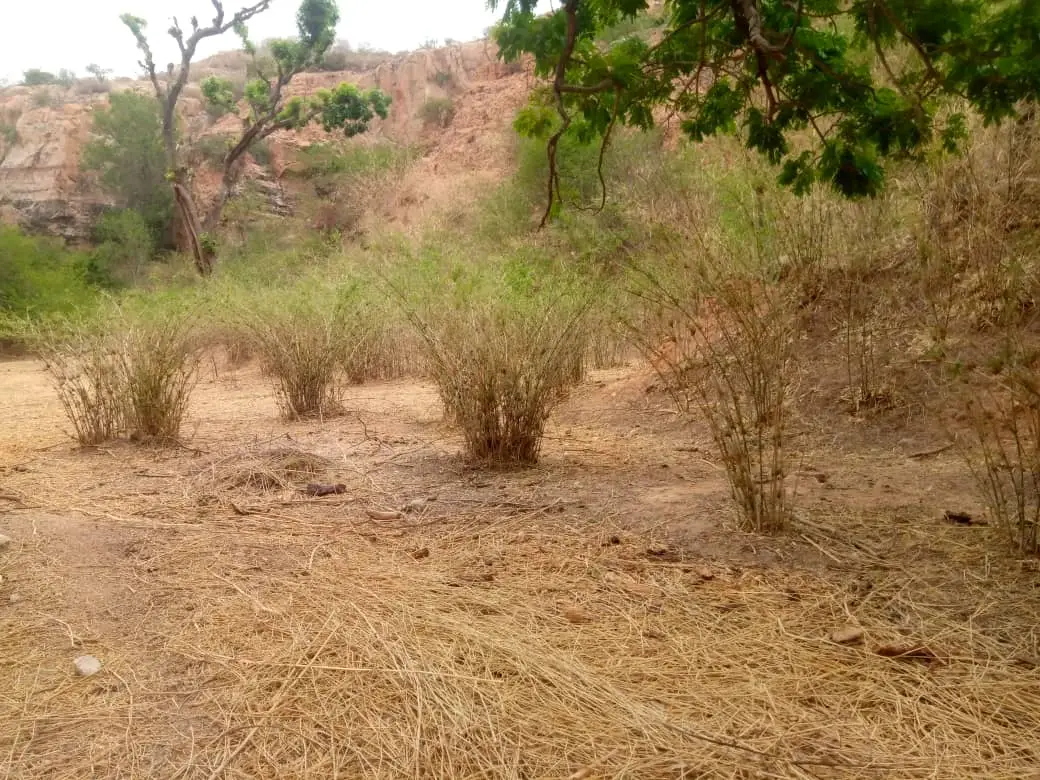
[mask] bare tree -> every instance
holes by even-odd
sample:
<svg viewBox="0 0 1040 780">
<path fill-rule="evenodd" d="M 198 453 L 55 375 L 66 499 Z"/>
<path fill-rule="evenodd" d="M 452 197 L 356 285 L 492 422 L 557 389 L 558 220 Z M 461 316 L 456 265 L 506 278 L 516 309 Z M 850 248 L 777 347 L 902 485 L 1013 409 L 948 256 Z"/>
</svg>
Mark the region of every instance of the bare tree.
<svg viewBox="0 0 1040 780">
<path fill-rule="evenodd" d="M 143 55 L 140 65 L 149 77 L 162 110 L 162 136 L 168 164 L 167 175 L 174 192 L 178 218 L 177 236 L 194 257 L 196 268 L 202 276 L 211 273 L 217 248 L 212 233 L 218 226 L 224 206 L 231 197 L 240 176 L 242 157 L 254 144 L 279 130 L 299 128 L 319 119 L 326 130 L 341 129 L 348 137 L 365 131 L 374 115 L 386 118 L 390 99 L 378 90 L 361 91 L 346 82 L 331 90 L 321 90 L 308 98 L 285 96 L 285 89 L 296 74 L 320 61 L 334 41 L 339 15 L 335 0 L 303 0 L 297 13 L 297 38 L 270 42 L 270 58 L 261 58 L 249 39 L 245 22 L 268 8 L 272 0 L 260 0 L 227 18 L 220 0 L 210 0 L 217 13 L 210 26 L 201 27 L 195 17 L 190 18 L 192 33 L 186 37 L 176 17 L 168 31 L 177 43 L 182 58 L 178 67 L 171 63 L 160 78 L 146 37 L 144 20 L 126 13 L 120 18 L 132 32 Z M 190 66 L 200 40 L 222 34 L 233 29 L 252 58 L 257 75 L 245 88 L 246 112 L 242 118 L 242 135 L 224 156 L 221 191 L 203 222 L 190 192 L 190 172 L 180 159 L 176 133 L 176 105 L 189 76 Z M 238 110 L 232 86 L 226 79 L 211 77 L 201 82 L 205 100 L 228 111 Z"/>
<path fill-rule="evenodd" d="M 319 119 L 326 130 L 340 129 L 349 137 L 366 131 L 373 116 L 387 117 L 390 97 L 376 89 L 364 91 L 344 82 L 331 90 L 321 90 L 307 98 L 285 96 L 285 89 L 297 74 L 319 63 L 334 42 L 339 13 L 334 0 L 303 0 L 297 13 L 297 38 L 270 41 L 267 45 L 269 56 L 259 56 L 244 27 L 236 28 L 247 54 L 251 56 L 256 77 L 245 86 L 245 113 L 241 115 L 242 131 L 237 143 L 229 149 L 224 158 L 221 190 L 204 223 L 205 231 L 213 231 L 218 227 L 224 206 L 232 196 L 242 170 L 242 158 L 251 147 L 279 130 L 300 128 Z M 231 81 L 210 76 L 202 82 L 202 91 L 207 102 L 226 111 L 237 111 L 238 107 Z"/>
<path fill-rule="evenodd" d="M 230 29 L 244 25 L 246 21 L 269 8 L 271 0 L 263 0 L 242 8 L 228 19 L 221 0 L 210 0 L 216 13 L 210 25 L 201 27 L 196 17 L 190 19 L 192 33 L 186 37 L 176 17 L 168 31 L 178 45 L 181 57 L 179 67 L 171 63 L 162 77 L 157 71 L 152 51 L 145 34 L 146 23 L 144 19 L 130 14 L 123 14 L 120 19 L 131 31 L 142 54 L 140 64 L 151 82 L 161 107 L 162 135 L 168 166 L 167 177 L 173 189 L 178 219 L 175 229 L 180 241 L 191 251 L 199 274 L 207 275 L 212 271 L 214 249 L 210 242 L 205 241 L 197 210 L 191 194 L 189 171 L 180 161 L 176 130 L 176 106 L 189 77 L 190 67 L 199 43 L 204 39 L 221 35 Z"/>
</svg>

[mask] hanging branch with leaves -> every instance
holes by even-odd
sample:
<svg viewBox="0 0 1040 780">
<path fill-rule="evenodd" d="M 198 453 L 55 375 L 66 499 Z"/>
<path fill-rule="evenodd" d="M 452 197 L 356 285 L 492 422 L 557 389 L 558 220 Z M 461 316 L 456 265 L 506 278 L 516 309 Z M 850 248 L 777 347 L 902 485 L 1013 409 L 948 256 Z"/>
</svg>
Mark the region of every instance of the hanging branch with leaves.
<svg viewBox="0 0 1040 780">
<path fill-rule="evenodd" d="M 493 32 L 502 58 L 509 61 L 532 55 L 536 74 L 550 82 L 548 94 L 537 90 L 514 124 L 522 135 L 546 139 L 549 162 L 548 202 L 542 225 L 559 209 L 562 199 L 556 155 L 563 137 L 600 142 L 600 162 L 616 124 L 650 130 L 660 116 L 677 117 L 686 136 L 695 141 L 726 132 L 740 132 L 745 144 L 779 166 L 779 182 L 802 194 L 822 182 L 850 197 L 874 195 L 884 187 L 885 159 L 920 157 L 933 140 L 954 148 L 966 130 L 964 113 L 940 111 L 944 98 L 957 98 L 992 123 L 1015 114 L 1022 102 L 1035 102 L 1040 91 L 1040 4 L 1033 0 L 1006 0 L 1000 3 L 944 0 L 664 0 L 659 32 L 653 36 L 630 35 L 610 45 L 600 43 L 604 30 L 649 11 L 649 0 L 568 0 L 549 14 L 535 15 L 537 0 L 488 0 L 490 8 L 503 7 L 503 18 Z"/>
</svg>

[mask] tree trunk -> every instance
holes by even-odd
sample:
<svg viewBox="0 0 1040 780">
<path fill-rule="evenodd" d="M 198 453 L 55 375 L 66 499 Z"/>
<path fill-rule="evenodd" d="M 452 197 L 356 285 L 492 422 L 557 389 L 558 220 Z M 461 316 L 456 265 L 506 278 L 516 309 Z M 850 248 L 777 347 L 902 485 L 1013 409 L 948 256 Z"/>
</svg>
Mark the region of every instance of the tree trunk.
<svg viewBox="0 0 1040 780">
<path fill-rule="evenodd" d="M 243 164 L 242 158 L 257 138 L 267 137 L 261 133 L 263 126 L 259 123 L 254 123 L 243 135 L 235 146 L 225 155 L 221 189 L 216 200 L 207 215 L 204 225 L 206 232 L 215 231 L 219 225 L 223 209 L 231 198 L 242 172 Z"/>
<path fill-rule="evenodd" d="M 187 245 L 183 247 L 191 251 L 196 269 L 202 277 L 212 274 L 214 253 L 212 246 L 203 240 L 203 232 L 198 218 L 197 211 L 189 190 L 186 185 L 176 180 L 172 183 L 179 221 L 179 237 L 183 240 L 178 242 Z"/>
</svg>

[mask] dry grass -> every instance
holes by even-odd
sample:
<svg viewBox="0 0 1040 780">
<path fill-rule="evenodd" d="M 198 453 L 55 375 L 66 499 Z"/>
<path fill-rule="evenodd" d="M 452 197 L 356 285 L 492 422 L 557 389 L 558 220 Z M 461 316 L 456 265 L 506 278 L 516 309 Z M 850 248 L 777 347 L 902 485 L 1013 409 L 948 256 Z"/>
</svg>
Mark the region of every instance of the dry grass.
<svg viewBox="0 0 1040 780">
<path fill-rule="evenodd" d="M 456 311 L 437 313 L 427 318 L 413 311 L 409 316 L 425 342 L 428 366 L 444 404 L 447 419 L 462 428 L 467 454 L 474 459 L 497 464 L 531 464 L 537 461 L 546 421 L 551 411 L 565 399 L 568 390 L 580 382 L 584 374 L 584 359 L 588 336 L 582 303 L 566 295 L 550 300 L 534 301 L 470 301 Z"/>
<path fill-rule="evenodd" d="M 116 357 L 119 363 L 119 374 L 124 385 L 128 411 L 128 424 L 133 434 L 162 441 L 173 441 L 178 438 L 192 392 L 197 381 L 200 358 L 192 322 L 185 316 L 170 312 L 165 318 L 132 320 L 124 332 L 118 334 Z"/>
<path fill-rule="evenodd" d="M 238 317 L 241 328 L 261 361 L 265 371 L 275 379 L 280 404 L 286 419 L 293 420 L 315 417 L 325 418 L 342 413 L 342 367 L 349 364 L 359 347 L 365 343 L 367 329 L 348 294 L 338 299 L 315 284 L 314 288 L 306 285 L 274 300 L 251 301 Z"/>
<path fill-rule="evenodd" d="M 128 413 L 125 387 L 121 379 L 119 359 L 112 348 L 111 339 L 106 333 L 82 331 L 75 336 L 54 333 L 40 334 L 36 340 L 39 351 L 52 380 L 67 418 L 72 425 L 75 438 L 82 445 L 96 445 L 115 438 L 125 430 Z"/>
<path fill-rule="evenodd" d="M 1008 560 L 981 555 L 972 530 L 928 523 L 918 514 L 907 524 L 840 511 L 802 527 L 835 566 L 758 567 L 737 561 L 707 561 L 677 547 L 666 561 L 649 549 L 660 540 L 627 531 L 623 500 L 643 472 L 659 473 L 661 450 L 628 438 L 625 456 L 557 449 L 535 476 L 566 498 L 562 513 L 528 472 L 496 474 L 492 491 L 474 486 L 439 446 L 387 445 L 402 433 L 397 395 L 365 439 L 347 427 L 333 435 L 315 422 L 291 427 L 309 448 L 280 440 L 256 443 L 254 416 L 212 426 L 194 442 L 212 451 L 206 466 L 185 450 L 116 449 L 94 455 L 53 451 L 35 457 L 29 470 L 6 473 L 4 513 L 13 496 L 24 509 L 4 515 L 5 531 L 17 539 L 0 557 L 4 659 L 0 671 L 0 777 L 434 778 L 1028 778 L 1040 761 L 1040 674 L 1035 577 Z M 347 476 L 349 493 L 320 500 L 285 496 L 276 485 L 296 486 L 312 466 Z M 371 519 L 365 509 L 433 490 L 439 495 L 429 508 L 391 520 Z M 74 677 L 70 660 L 85 651 L 99 656 L 105 668 L 91 679 Z M 614 451 L 622 437 L 603 423 L 583 443 Z M 209 500 L 217 490 L 251 495 L 241 514 Z M 838 645 L 830 635 L 850 622 L 865 631 L 862 644 Z M 742 540 L 759 548 L 773 542 L 749 535 Z M 429 429 L 420 423 L 407 429 L 409 439 Z M 621 427 L 659 417 L 652 410 Z"/>
<path fill-rule="evenodd" d="M 795 327 L 794 299 L 784 285 L 767 284 L 750 277 L 719 280 L 713 271 L 694 272 L 682 289 L 668 289 L 653 277 L 646 297 L 663 311 L 658 319 L 662 330 L 643 340 L 643 347 L 683 413 L 701 415 L 708 424 L 745 529 L 762 532 L 779 531 L 787 524 L 787 429 L 792 392 Z"/>
<path fill-rule="evenodd" d="M 242 489 L 263 492 L 299 487 L 325 471 L 329 465 L 326 459 L 318 455 L 292 447 L 273 447 L 269 448 L 252 448 L 215 459 L 200 473 L 200 478 L 218 487 L 231 490 Z"/>
<path fill-rule="evenodd" d="M 964 450 L 979 488 L 994 518 L 1007 535 L 1012 545 L 1024 555 L 1040 554 L 1040 392 L 1032 368 L 1018 368 L 1001 380 L 992 382 L 988 393 L 976 387 L 967 405 L 967 418 L 972 434 L 970 442 L 965 442 Z"/>
<path fill-rule="evenodd" d="M 35 341 L 44 358 L 66 415 L 72 424 L 77 441 L 86 445 L 100 444 L 129 431 L 133 436 L 163 441 L 177 440 L 198 375 L 199 356 L 192 322 L 184 315 L 172 312 L 165 318 L 135 316 L 115 307 L 86 320 L 53 325 L 37 330 Z"/>
<path fill-rule="evenodd" d="M 253 518 L 223 529 L 171 521 L 162 554 L 135 567 L 134 590 L 165 606 L 145 623 L 125 625 L 125 644 L 96 646 L 78 625 L 68 627 L 74 638 L 104 657 L 107 669 L 97 680 L 77 680 L 45 656 L 34 637 L 65 632 L 44 614 L 27 621 L 0 617 L 19 663 L 5 666 L 4 732 L 0 739 L 0 762 L 13 777 L 164 776 L 182 778 L 618 777 L 667 778 L 867 777 L 930 778 L 1029 777 L 1040 757 L 1036 735 L 1040 680 L 999 637 L 1020 627 L 1021 613 L 1000 615 L 1005 596 L 990 582 L 977 621 L 989 623 L 986 631 L 970 631 L 946 609 L 951 593 L 903 569 L 880 575 L 871 598 L 857 605 L 843 586 L 809 574 L 715 569 L 715 579 L 706 582 L 694 567 L 648 563 L 636 538 L 605 548 L 598 540 L 603 528 L 569 531 L 471 514 L 432 535 L 417 529 L 402 537 L 372 527 L 370 541 L 334 541 L 316 517 L 287 537 L 283 520 Z M 286 555 L 292 576 L 274 576 L 244 558 L 227 560 L 214 553 L 232 542 L 244 549 Z M 843 646 L 827 638 L 850 619 L 850 606 L 867 637 L 863 645 Z M 884 646 L 927 647 L 936 659 L 882 657 Z M 894 624 L 891 614 L 904 610 L 911 623 Z M 973 565 L 957 559 L 943 563 L 960 571 Z M 429 550 L 429 558 L 414 560 L 418 544 Z"/>
</svg>

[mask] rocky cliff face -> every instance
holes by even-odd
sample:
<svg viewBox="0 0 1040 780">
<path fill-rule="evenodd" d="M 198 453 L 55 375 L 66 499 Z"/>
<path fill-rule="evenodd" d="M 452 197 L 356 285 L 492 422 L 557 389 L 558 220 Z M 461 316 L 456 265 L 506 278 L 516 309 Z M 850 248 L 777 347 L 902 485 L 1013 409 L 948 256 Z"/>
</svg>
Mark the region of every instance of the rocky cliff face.
<svg viewBox="0 0 1040 780">
<path fill-rule="evenodd" d="M 366 88 L 376 86 L 393 97 L 389 119 L 376 122 L 368 135 L 356 141 L 365 144 L 381 138 L 408 144 L 420 144 L 426 155 L 419 165 L 438 176 L 475 174 L 484 177 L 508 164 L 508 128 L 516 108 L 524 102 L 529 79 L 520 69 L 498 62 L 493 43 L 476 42 L 392 57 L 368 70 L 301 74 L 292 84 L 295 94 L 306 94 L 347 80 Z M 13 87 L 0 91 L 0 222 L 19 225 L 31 232 L 59 236 L 75 242 L 86 238 L 98 212 L 109 203 L 88 174 L 80 171 L 80 154 L 90 132 L 92 109 L 106 103 L 106 94 L 84 94 L 84 85 L 67 89 L 56 87 Z M 263 178 L 279 178 L 298 147 L 329 138 L 319 127 L 310 127 L 300 133 L 278 133 L 271 137 L 271 170 L 262 172 Z M 203 111 L 197 87 L 189 85 L 181 102 L 181 111 L 193 135 L 234 134 L 239 124 L 233 115 L 211 125 Z M 422 108 L 429 99 L 451 97 L 455 113 L 447 127 L 432 127 L 422 117 Z M 111 90 L 148 90 L 147 83 L 127 80 L 112 82 Z M 201 200 L 206 200 L 206 181 L 213 182 L 213 176 L 199 176 Z M 213 70 L 203 63 L 192 74 L 200 78 Z"/>
</svg>

